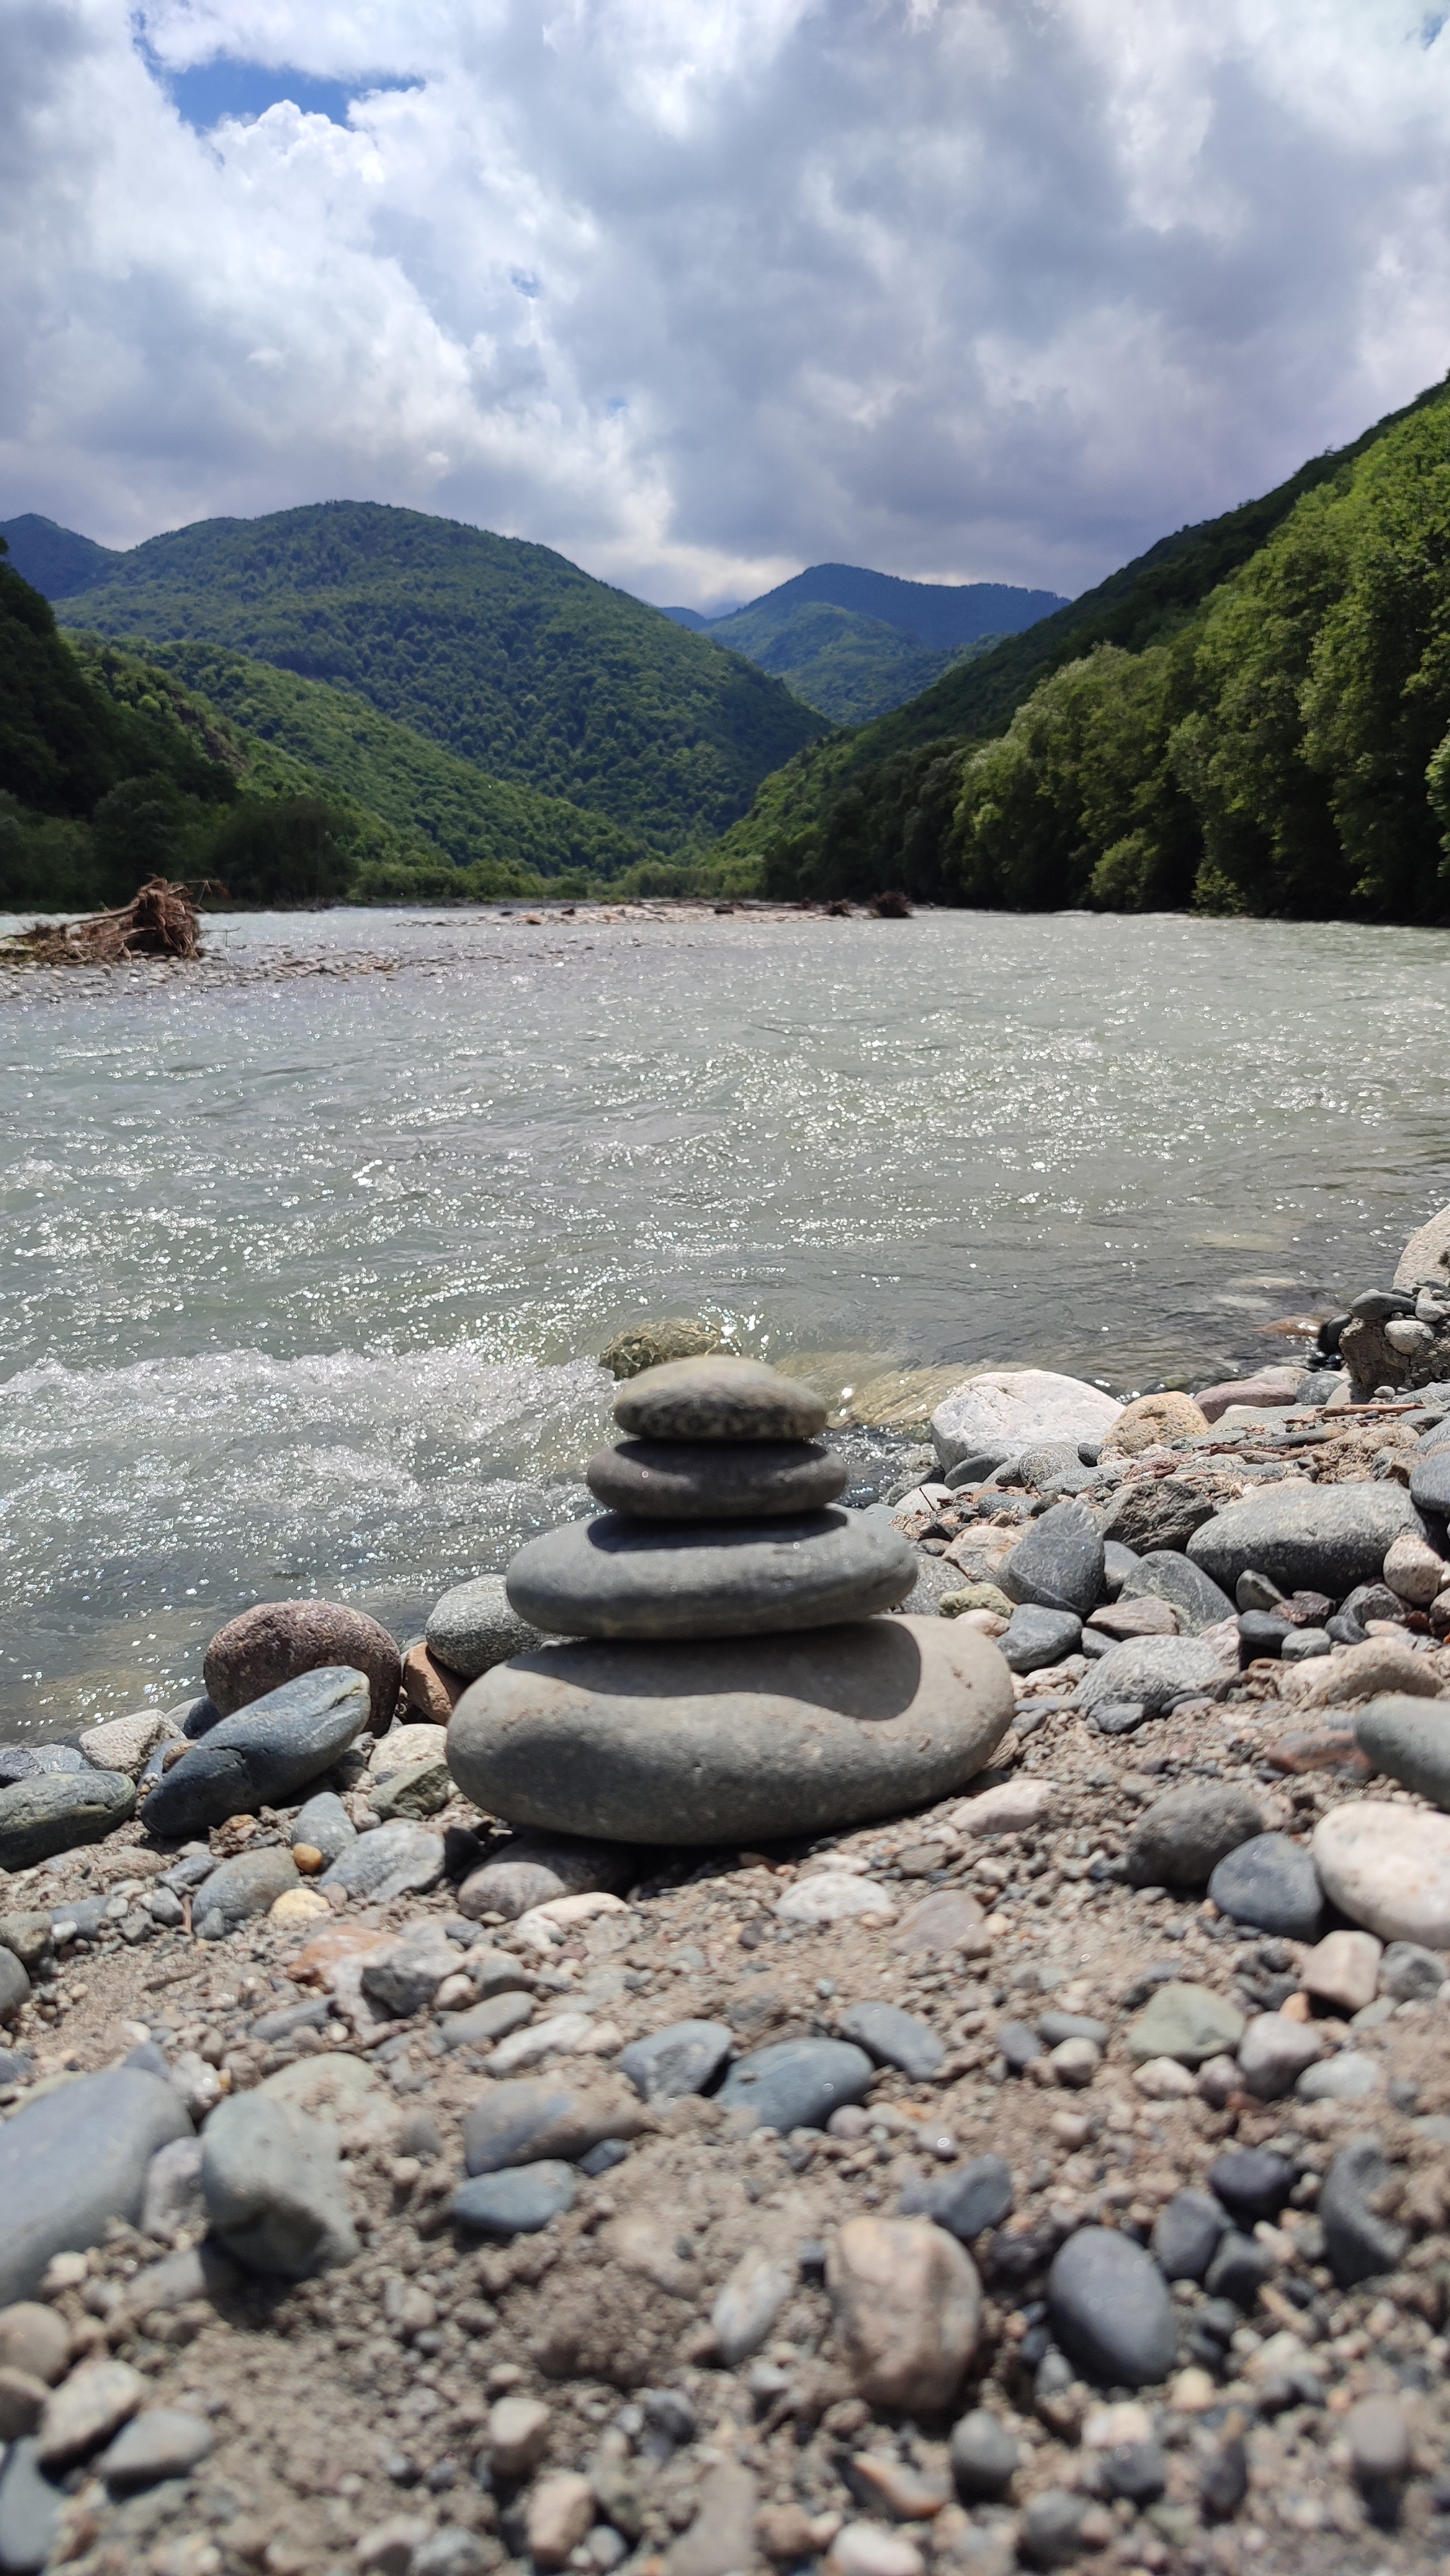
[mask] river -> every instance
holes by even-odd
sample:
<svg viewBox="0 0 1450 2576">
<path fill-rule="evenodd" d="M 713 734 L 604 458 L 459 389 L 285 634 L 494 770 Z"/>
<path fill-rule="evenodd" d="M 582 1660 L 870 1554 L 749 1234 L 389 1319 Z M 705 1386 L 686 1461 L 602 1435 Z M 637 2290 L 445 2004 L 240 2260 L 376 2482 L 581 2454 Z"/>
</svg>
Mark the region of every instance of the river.
<svg viewBox="0 0 1450 2576">
<path fill-rule="evenodd" d="M 419 912 L 212 917 L 206 939 L 225 976 L 33 975 L 0 1008 L 4 1228 L 0 1243 L 0 1737 L 62 1731 L 196 1686 L 205 1637 L 251 1598 L 317 1591 L 359 1602 L 404 1631 L 448 1582 L 502 1565 L 519 1538 L 583 1506 L 577 1466 L 607 1422 L 609 1386 L 594 1358 L 614 1328 L 642 1313 L 716 1313 L 759 1355 L 835 1351 L 844 1383 L 877 1363 L 1047 1364 L 1132 1392 L 1165 1379 L 1198 1383 L 1295 1348 L 1265 1328 L 1389 1276 L 1404 1236 L 1450 1194 L 1450 934 L 1165 918 L 925 914 L 905 923 L 739 914 L 676 920 Z"/>
</svg>

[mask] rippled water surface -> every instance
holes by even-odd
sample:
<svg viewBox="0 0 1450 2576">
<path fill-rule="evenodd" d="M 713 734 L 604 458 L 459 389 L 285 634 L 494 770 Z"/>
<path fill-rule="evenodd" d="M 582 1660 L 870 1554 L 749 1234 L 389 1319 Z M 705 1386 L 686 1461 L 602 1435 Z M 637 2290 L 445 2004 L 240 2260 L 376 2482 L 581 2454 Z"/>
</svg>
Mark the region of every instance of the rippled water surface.
<svg viewBox="0 0 1450 2576">
<path fill-rule="evenodd" d="M 220 920 L 207 935 L 236 971 L 226 983 L 44 975 L 0 1007 L 3 1138 L 0 1733 L 46 1731 L 189 1687 L 210 1629 L 249 1598 L 312 1589 L 359 1600 L 402 1627 L 448 1582 L 503 1563 L 520 1536 L 578 1507 L 577 1464 L 607 1419 L 608 1385 L 593 1357 L 614 1328 L 643 1312 L 716 1312 L 762 1354 L 827 1350 L 917 1362 L 1037 1362 L 1097 1377 L 1120 1393 L 1295 1349 L 1264 1328 L 1389 1272 L 1405 1234 L 1450 1195 L 1450 936 L 1325 927 L 930 914 L 904 924 L 751 916 L 664 921 L 340 913 Z M 289 956 L 341 971 L 272 974 Z"/>
</svg>

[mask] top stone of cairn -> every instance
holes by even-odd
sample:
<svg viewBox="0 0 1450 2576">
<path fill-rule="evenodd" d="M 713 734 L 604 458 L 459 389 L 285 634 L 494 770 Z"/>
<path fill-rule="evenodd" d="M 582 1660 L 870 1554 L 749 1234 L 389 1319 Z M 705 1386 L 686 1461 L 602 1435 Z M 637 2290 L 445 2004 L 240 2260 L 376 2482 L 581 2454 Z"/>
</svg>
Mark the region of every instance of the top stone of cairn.
<svg viewBox="0 0 1450 2576">
<path fill-rule="evenodd" d="M 621 1429 L 637 1438 L 663 1440 L 812 1440 L 825 1425 L 826 1405 L 812 1389 L 752 1360 L 721 1355 L 663 1363 L 624 1383 L 615 1399 L 614 1416 Z"/>
</svg>

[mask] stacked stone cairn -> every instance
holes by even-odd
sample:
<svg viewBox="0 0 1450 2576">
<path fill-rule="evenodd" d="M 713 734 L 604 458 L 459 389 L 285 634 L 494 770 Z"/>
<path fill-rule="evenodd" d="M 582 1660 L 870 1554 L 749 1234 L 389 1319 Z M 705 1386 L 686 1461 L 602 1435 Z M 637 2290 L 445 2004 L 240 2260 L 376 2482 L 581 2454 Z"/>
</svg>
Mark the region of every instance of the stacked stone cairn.
<svg viewBox="0 0 1450 2576">
<path fill-rule="evenodd" d="M 529 1542 L 508 1568 L 508 1602 L 521 1619 L 561 1642 L 496 1665 L 463 1693 L 449 1725 L 449 1766 L 477 1805 L 517 1826 L 635 1845 L 720 1846 L 810 1834 L 904 1811 L 962 1788 L 988 1761 L 1013 1718 L 1011 1675 L 991 1642 L 951 1621 L 881 1616 L 913 1591 L 919 1560 L 885 1515 L 842 1506 L 844 1462 L 819 1441 L 826 1409 L 814 1391 L 754 1361 L 721 1355 L 661 1364 L 624 1383 L 613 1407 L 624 1440 L 597 1452 L 585 1471 L 602 1512 Z"/>
</svg>

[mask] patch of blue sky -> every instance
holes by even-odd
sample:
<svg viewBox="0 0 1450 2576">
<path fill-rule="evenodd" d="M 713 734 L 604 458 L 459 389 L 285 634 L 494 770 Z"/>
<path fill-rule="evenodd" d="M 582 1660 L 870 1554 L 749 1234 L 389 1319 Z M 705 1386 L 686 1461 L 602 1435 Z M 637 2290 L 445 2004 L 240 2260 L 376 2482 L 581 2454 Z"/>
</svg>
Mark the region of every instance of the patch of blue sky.
<svg viewBox="0 0 1450 2576">
<path fill-rule="evenodd" d="M 151 59 L 150 68 L 165 86 L 186 123 L 199 133 L 210 131 L 223 119 L 255 120 L 274 105 L 287 100 L 306 113 L 320 114 L 343 126 L 352 100 L 371 91 L 418 86 L 407 77 L 369 75 L 344 82 L 319 78 L 287 66 L 275 67 L 219 55 L 206 63 L 168 71 Z"/>
</svg>

